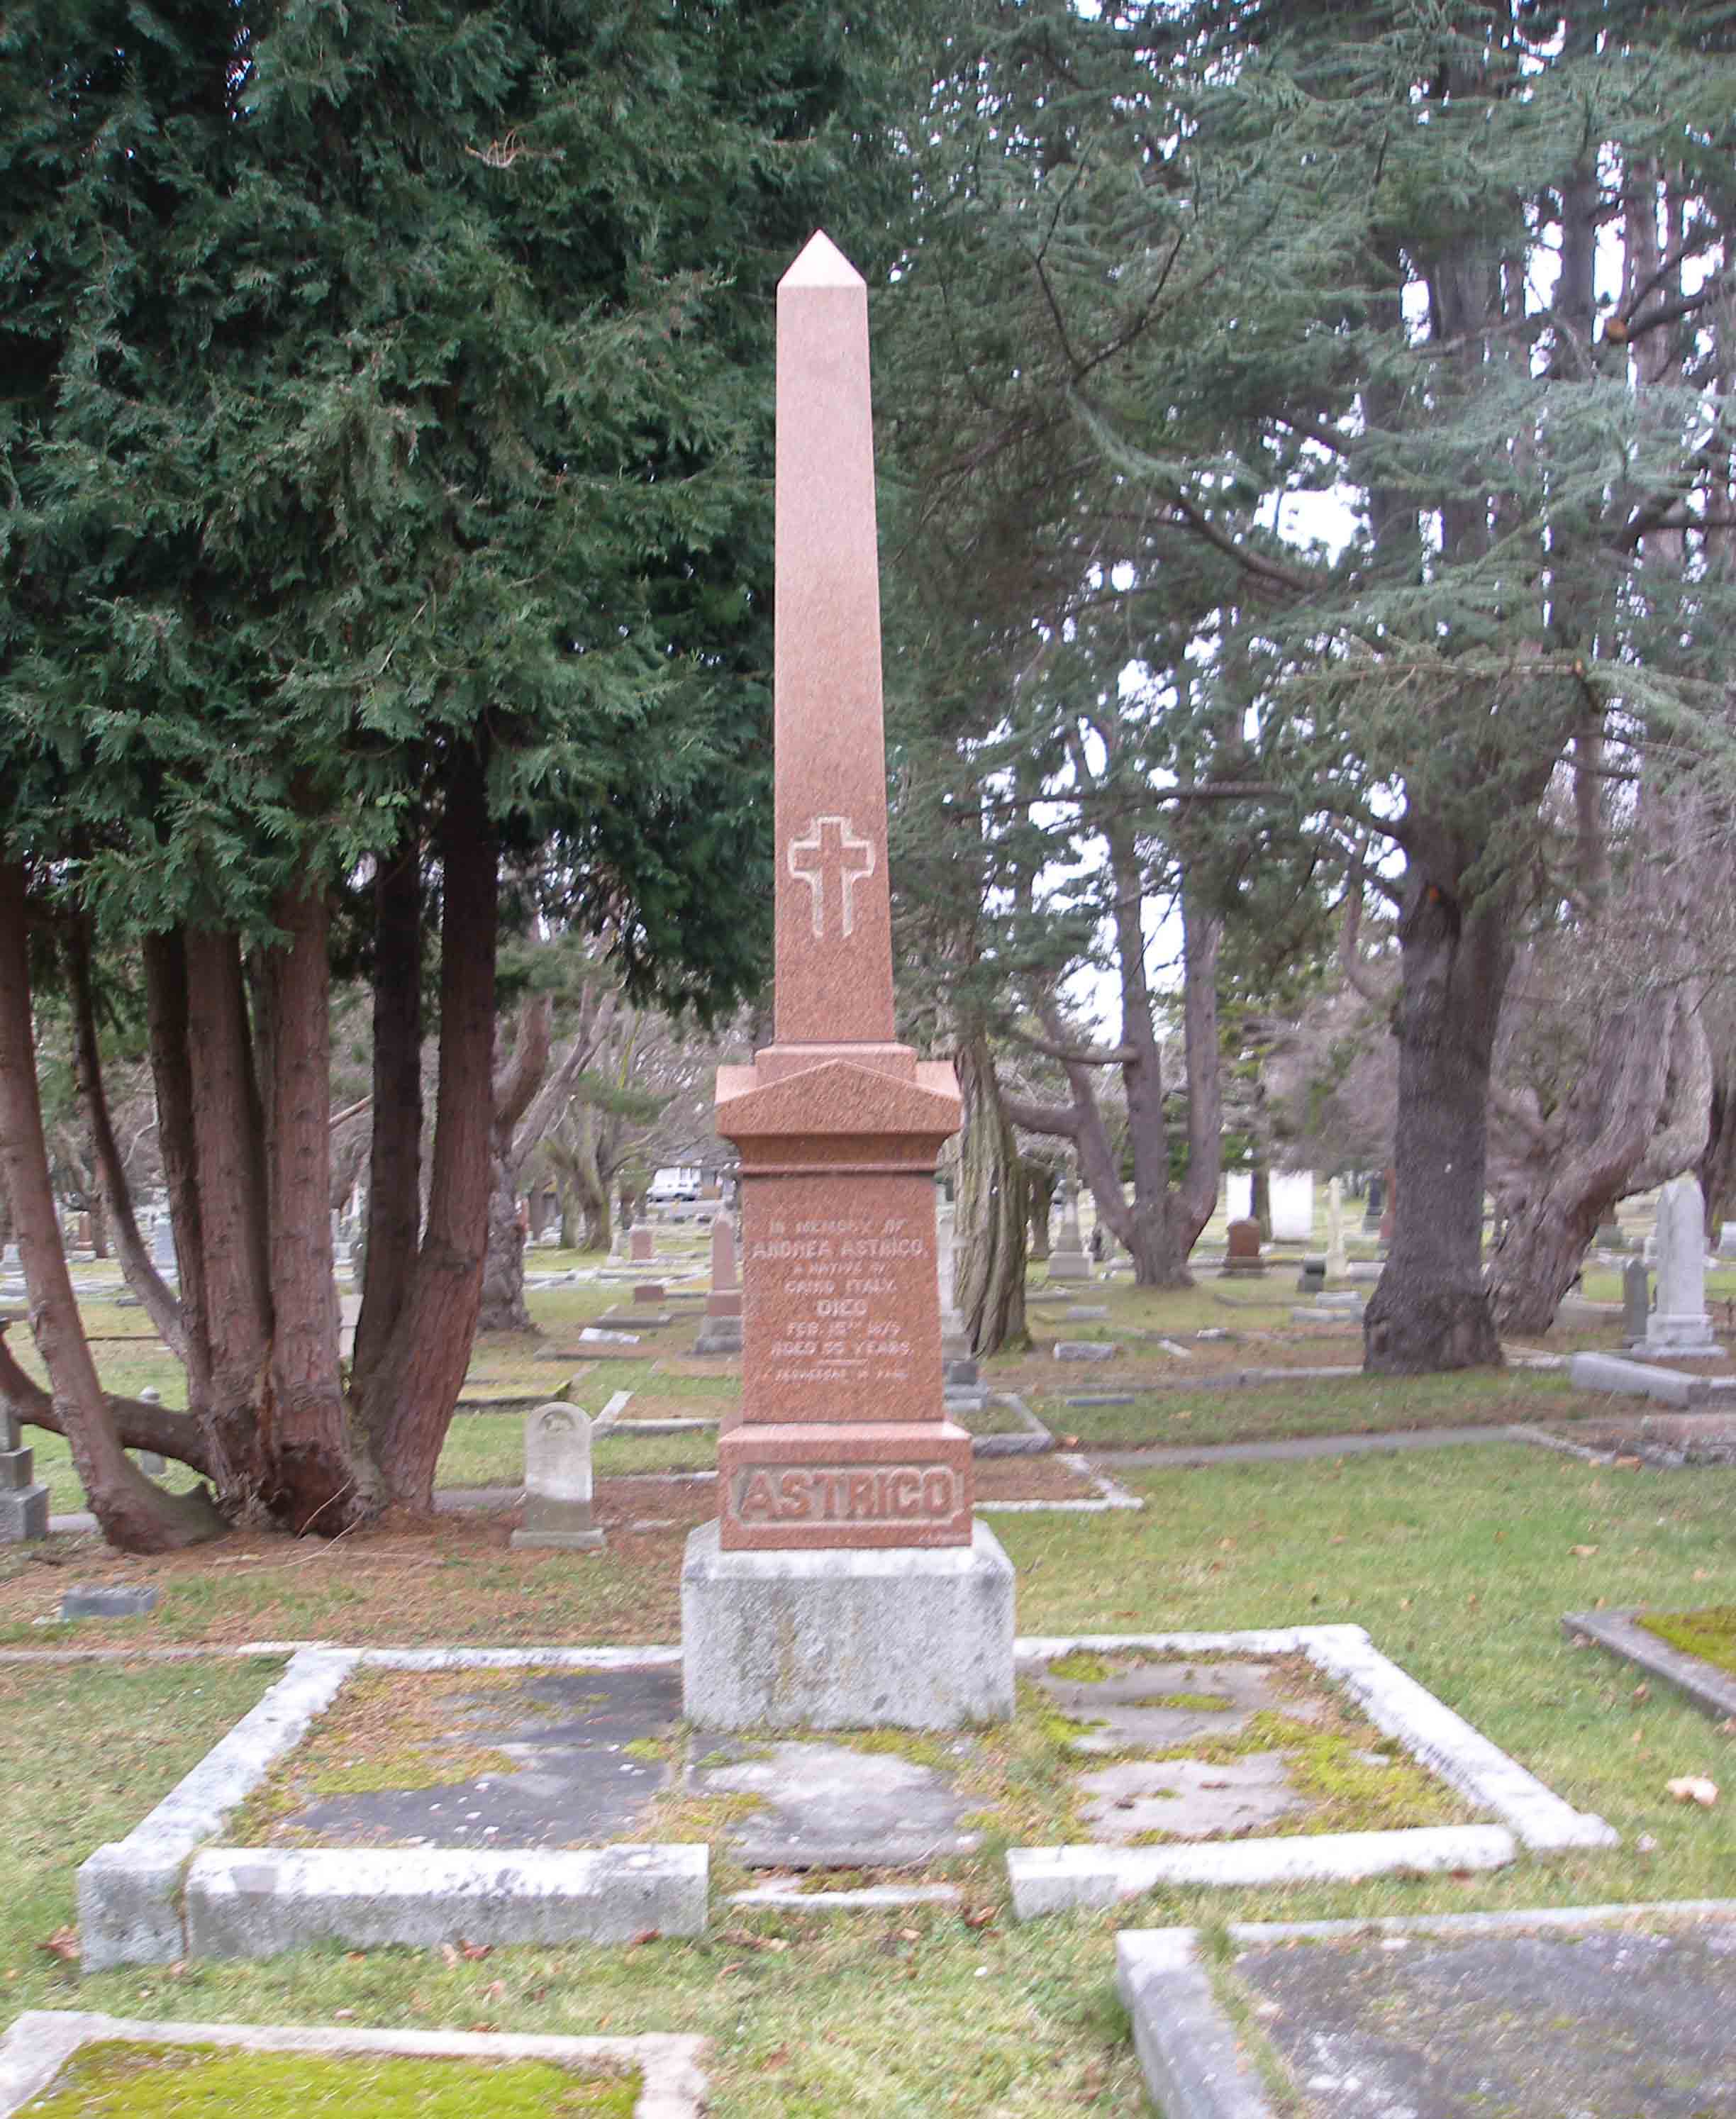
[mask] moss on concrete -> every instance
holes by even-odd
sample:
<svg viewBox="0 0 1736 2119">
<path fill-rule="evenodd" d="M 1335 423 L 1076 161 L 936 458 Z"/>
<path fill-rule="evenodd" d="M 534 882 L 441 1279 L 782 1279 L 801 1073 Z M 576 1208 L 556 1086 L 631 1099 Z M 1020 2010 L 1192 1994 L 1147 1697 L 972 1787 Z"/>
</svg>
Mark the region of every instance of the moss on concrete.
<svg viewBox="0 0 1736 2119">
<path fill-rule="evenodd" d="M 636 2075 L 578 2076 L 546 2061 L 485 2062 L 396 2056 L 328 2056 L 114 2041 L 91 2044 L 77 2054 L 44 2098 L 32 2104 L 33 2119 L 228 2119 L 238 2111 L 253 2119 L 300 2119 L 310 2111 L 341 2111 L 348 2119 L 470 2119 L 485 2111 L 491 2119 L 630 2119 L 639 2089 Z"/>
<path fill-rule="evenodd" d="M 1639 1616 L 1636 1623 L 1669 1645 L 1708 1662 L 1724 1672 L 1736 1675 L 1736 1606 L 1727 1605 L 1674 1612 L 1653 1612 Z"/>
</svg>

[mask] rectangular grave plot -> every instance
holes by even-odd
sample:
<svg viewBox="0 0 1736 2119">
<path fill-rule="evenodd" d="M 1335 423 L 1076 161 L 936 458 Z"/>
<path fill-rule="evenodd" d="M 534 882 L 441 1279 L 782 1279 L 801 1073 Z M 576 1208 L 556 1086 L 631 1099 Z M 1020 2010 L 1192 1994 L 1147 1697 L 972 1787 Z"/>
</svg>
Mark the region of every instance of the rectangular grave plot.
<svg viewBox="0 0 1736 2119">
<path fill-rule="evenodd" d="M 1254 1832 L 1283 1837 L 1469 1824 L 1487 1815 L 1412 1755 L 1300 1653 L 1254 1658 L 1221 1653 L 1180 1657 L 1135 1649 L 1076 1652 L 1047 1662 L 1022 1658 L 1019 1672 L 1052 1718 L 1059 1741 L 1071 1757 L 1076 1839 L 1137 1847 L 1242 1838 Z"/>
<path fill-rule="evenodd" d="M 1523 1844 L 1535 1850 L 1614 1845 L 1618 1836 L 1601 1818 L 1577 1811 L 1377 1651 L 1361 1627 L 1332 1625 L 1257 1632 L 1021 1640 L 1021 1671 L 1041 1665 L 1042 1686 L 1061 1716 L 1102 1725 L 1082 1730 L 1074 1741 L 1107 1758 L 1103 1771 L 1081 1781 L 1084 1843 L 1017 1845 L 1007 1858 L 1015 1917 L 1022 1919 L 1073 1907 L 1103 1907 L 1164 1885 L 1251 1886 L 1295 1881 L 1504 1866 Z M 1331 1812 L 1332 1783 L 1349 1775 L 1339 1796 L 1367 1792 L 1364 1768 L 1379 1782 L 1396 1749 L 1413 1769 L 1452 1792 L 1455 1809 L 1497 1822 L 1381 1821 L 1380 1805 L 1360 1823 Z M 1335 1696 L 1320 1737 L 1302 1744 L 1313 1770 L 1286 1776 L 1272 1767 L 1279 1749 L 1250 1750 L 1273 1727 L 1260 1688 L 1296 1682 L 1283 1675 L 1287 1660 L 1298 1656 Z M 1305 1816 L 1297 1779 L 1323 1781 L 1329 1802 Z M 1177 1726 L 1191 1718 L 1206 1733 L 1197 1764 L 1173 1756 L 1193 1744 Z M 1364 1751 L 1358 1713 L 1379 1736 Z M 1279 1707 L 1307 1704 L 1280 1695 Z"/>
<path fill-rule="evenodd" d="M 267 1848 L 441 1848 L 492 1852 L 599 1846 L 634 1840 L 670 1771 L 661 1750 L 679 1713 L 679 1681 L 671 1668 L 359 1669 L 299 1743 L 280 1759 L 224 1833 L 230 1845 Z"/>
<path fill-rule="evenodd" d="M 27 2011 L 0 2040 L 0 2116 L 28 2110 L 47 2119 L 93 2119 L 161 2106 L 193 2119 L 254 2108 L 366 2110 L 450 2119 L 485 2110 L 501 2119 L 559 2119 L 578 2108 L 601 2119 L 624 2119 L 650 2108 L 671 2119 L 698 2119 L 706 2097 L 705 2040 L 686 2036 L 579 2037 L 134 2021 L 91 2012 Z"/>
</svg>

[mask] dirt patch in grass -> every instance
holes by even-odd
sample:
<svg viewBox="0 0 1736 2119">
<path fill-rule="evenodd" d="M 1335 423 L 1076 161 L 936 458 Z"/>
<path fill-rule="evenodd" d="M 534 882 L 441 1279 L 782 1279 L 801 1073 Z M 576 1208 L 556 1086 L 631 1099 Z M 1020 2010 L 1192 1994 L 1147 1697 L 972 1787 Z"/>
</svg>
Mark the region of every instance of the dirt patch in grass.
<svg viewBox="0 0 1736 2119">
<path fill-rule="evenodd" d="M 973 1459 L 972 1477 L 974 1496 L 977 1500 L 1088 1500 L 1099 1497 L 1096 1486 L 1052 1454 Z"/>
</svg>

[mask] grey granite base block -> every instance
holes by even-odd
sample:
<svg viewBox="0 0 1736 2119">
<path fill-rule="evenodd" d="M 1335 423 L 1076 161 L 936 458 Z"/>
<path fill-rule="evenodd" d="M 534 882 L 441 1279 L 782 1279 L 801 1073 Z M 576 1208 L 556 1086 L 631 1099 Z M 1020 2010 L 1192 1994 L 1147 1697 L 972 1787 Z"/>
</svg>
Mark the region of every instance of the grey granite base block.
<svg viewBox="0 0 1736 2119">
<path fill-rule="evenodd" d="M 62 1594 L 59 1616 L 63 1621 L 85 1618 L 120 1618 L 146 1616 L 159 1602 L 159 1592 L 154 1585 L 72 1585 Z"/>
<path fill-rule="evenodd" d="M 707 1317 L 695 1339 L 693 1352 L 695 1356 L 730 1356 L 742 1353 L 743 1348 L 742 1322 L 740 1318 L 720 1318 Z"/>
<path fill-rule="evenodd" d="M 978 1521 L 969 1547 L 866 1551 L 722 1551 L 716 1522 L 699 1527 L 688 1539 L 682 1578 L 683 1711 L 695 1723 L 709 1728 L 884 1727 L 939 1730 L 1005 1719 L 1014 1712 L 1014 1572 L 994 1533 Z"/>
<path fill-rule="evenodd" d="M 49 1491 L 45 1485 L 35 1484 L 16 1490 L 0 1491 L 0 1543 L 41 1540 L 48 1537 Z"/>
</svg>

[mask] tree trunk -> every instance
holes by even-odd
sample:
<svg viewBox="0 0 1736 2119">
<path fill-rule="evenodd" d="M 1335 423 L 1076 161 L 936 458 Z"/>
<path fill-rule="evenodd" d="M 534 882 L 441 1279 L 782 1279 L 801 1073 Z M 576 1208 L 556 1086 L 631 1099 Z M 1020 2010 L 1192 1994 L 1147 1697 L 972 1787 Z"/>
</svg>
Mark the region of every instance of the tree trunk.
<svg viewBox="0 0 1736 2119">
<path fill-rule="evenodd" d="M 1413 854 L 1399 927 L 1401 976 L 1395 1028 L 1399 1046 L 1395 1159 L 1398 1212 L 1391 1251 L 1364 1315 L 1366 1372 L 1417 1374 L 1502 1363 L 1502 1354 L 1483 1284 L 1480 1253 L 1489 1082 L 1497 1022 L 1511 961 L 1510 911 L 1503 893 L 1494 893 L 1469 913 Z M 1471 863 L 1442 860 L 1434 872 L 1456 883 Z"/>
<path fill-rule="evenodd" d="M 510 1129 L 496 1124 L 491 1147 L 486 1250 L 478 1325 L 479 1331 L 527 1333 L 536 1330 L 524 1301 L 524 1264 L 525 1234 L 518 1217 L 518 1203 L 509 1145 L 503 1146 L 503 1130 L 510 1140 Z"/>
<path fill-rule="evenodd" d="M 1014 1129 L 1001 1109 L 994 1066 L 985 1038 L 979 1035 L 963 1042 L 956 1060 L 965 1113 L 958 1165 L 954 1296 L 973 1352 L 986 1357 L 1005 1346 L 1029 1347 L 1024 1308 L 1028 1207 L 1026 1180 Z"/>
<path fill-rule="evenodd" d="M 1708 1140 L 1697 1171 L 1706 1205 L 1706 1222 L 1709 1238 L 1715 1243 L 1724 1220 L 1736 1214 L 1736 1064 L 1727 1055 L 1715 1063 L 1710 1106 Z"/>
<path fill-rule="evenodd" d="M 1622 1196 L 1643 1188 L 1651 1165 L 1660 1180 L 1692 1165 L 1705 1136 L 1710 1092 L 1710 1056 L 1694 995 L 1680 990 L 1661 997 L 1650 994 L 1602 1018 L 1587 1062 L 1568 1096 L 1547 1123 L 1532 1121 L 1531 1151 L 1497 1188 L 1504 1219 L 1488 1273 L 1492 1311 L 1502 1333 L 1547 1333 L 1599 1227 Z"/>
<path fill-rule="evenodd" d="M 374 1485 L 364 1466 L 352 1463 L 339 1364 L 339 1316 L 331 1236 L 330 1170 L 329 905 L 323 888 L 304 883 L 280 893 L 273 906 L 273 921 L 289 939 L 266 953 L 262 968 L 271 1070 L 267 1188 L 270 1205 L 269 1300 L 272 1321 L 267 1384 L 271 1485 L 264 1498 L 273 1516 L 299 1535 L 313 1528 L 332 1535 L 372 1513 Z"/>
<path fill-rule="evenodd" d="M 83 1332 L 55 1214 L 37 1084 L 27 951 L 26 883 L 21 862 L 0 860 L 0 1162 L 12 1207 L 27 1291 L 33 1337 L 49 1375 L 53 1399 L 86 1495 L 106 1540 L 123 1551 L 148 1554 L 175 1549 L 221 1535 L 226 1527 L 204 1491 L 171 1496 L 141 1474 L 120 1442 Z"/>
<path fill-rule="evenodd" d="M 420 1066 L 422 940 L 419 839 L 412 831 L 390 860 L 382 861 L 374 882 L 375 948 L 373 974 L 373 1116 L 360 1309 L 354 1346 L 353 1371 L 359 1398 L 371 1403 L 375 1380 L 408 1296 L 420 1243 L 422 1104 Z"/>
<path fill-rule="evenodd" d="M 1051 1254 L 1050 1222 L 1059 1175 L 1051 1165 L 1028 1157 L 1023 1163 L 1027 1187 L 1028 1226 L 1028 1257 L 1038 1262 L 1046 1261 Z"/>
<path fill-rule="evenodd" d="M 453 758 L 442 834 L 443 855 L 439 1076 L 427 1222 L 407 1296 L 385 1349 L 359 1394 L 358 1408 L 388 1498 L 425 1509 L 431 1505 L 435 1468 L 467 1367 L 479 1310 L 488 1217 L 497 920 L 497 853 L 486 806 L 485 760 L 471 753 Z"/>
</svg>

